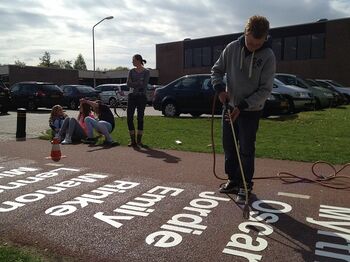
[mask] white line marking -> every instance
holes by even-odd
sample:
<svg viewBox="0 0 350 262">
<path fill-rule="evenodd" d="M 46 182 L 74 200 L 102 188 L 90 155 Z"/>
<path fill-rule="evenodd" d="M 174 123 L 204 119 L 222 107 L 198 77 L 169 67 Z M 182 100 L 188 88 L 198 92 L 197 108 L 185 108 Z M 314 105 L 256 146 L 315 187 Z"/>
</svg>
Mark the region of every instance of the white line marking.
<svg viewBox="0 0 350 262">
<path fill-rule="evenodd" d="M 308 199 L 310 199 L 310 196 L 308 195 L 295 194 L 291 193 L 282 192 L 278 192 L 278 195 L 281 196 L 285 196 L 297 198 Z"/>
<path fill-rule="evenodd" d="M 48 163 L 44 165 L 52 166 L 61 167 L 59 166 L 64 166 L 64 164 L 51 163 Z"/>
</svg>

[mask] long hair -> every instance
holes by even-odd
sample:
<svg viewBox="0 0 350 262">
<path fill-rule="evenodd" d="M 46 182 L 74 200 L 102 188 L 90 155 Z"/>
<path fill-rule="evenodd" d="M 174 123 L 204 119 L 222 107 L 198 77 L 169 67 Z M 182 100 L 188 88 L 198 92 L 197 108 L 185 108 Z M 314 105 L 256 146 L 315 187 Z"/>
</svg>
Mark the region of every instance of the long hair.
<svg viewBox="0 0 350 262">
<path fill-rule="evenodd" d="M 61 116 L 57 113 L 61 110 L 63 110 L 62 106 L 60 105 L 54 105 L 51 110 L 49 121 L 50 126 L 54 121 L 54 119 L 59 117 Z M 67 116 L 64 112 L 62 115 L 62 118 L 66 118 Z"/>
<path fill-rule="evenodd" d="M 91 112 L 91 106 L 85 103 L 82 103 L 81 107 L 82 107 L 81 111 L 80 111 L 83 116 L 84 117 L 89 116 Z"/>
<path fill-rule="evenodd" d="M 136 54 L 132 57 L 135 59 L 141 62 L 142 65 L 146 64 L 147 62 L 145 59 L 144 60 L 140 54 Z"/>
<path fill-rule="evenodd" d="M 61 105 L 54 105 L 51 110 L 50 118 L 54 118 L 59 116 L 58 113 L 60 110 L 64 110 L 63 109 Z"/>
</svg>

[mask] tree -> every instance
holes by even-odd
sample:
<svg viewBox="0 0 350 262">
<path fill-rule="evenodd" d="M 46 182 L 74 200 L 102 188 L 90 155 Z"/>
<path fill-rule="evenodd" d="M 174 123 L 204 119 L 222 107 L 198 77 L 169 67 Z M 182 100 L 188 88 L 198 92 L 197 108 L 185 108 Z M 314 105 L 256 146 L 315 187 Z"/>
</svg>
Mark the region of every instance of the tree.
<svg viewBox="0 0 350 262">
<path fill-rule="evenodd" d="M 20 61 L 21 60 L 16 60 L 15 59 L 14 64 L 18 66 L 24 67 L 27 65 L 25 63 Z"/>
<path fill-rule="evenodd" d="M 72 65 L 72 61 L 68 60 L 60 59 L 56 61 L 54 61 L 51 65 L 52 67 L 64 69 L 73 69 Z"/>
<path fill-rule="evenodd" d="M 51 62 L 51 56 L 49 52 L 47 51 L 45 51 L 43 56 L 38 58 L 40 59 L 39 60 L 41 61 L 39 65 L 39 66 L 44 67 L 50 67 L 52 65 Z"/>
<path fill-rule="evenodd" d="M 73 68 L 79 70 L 87 70 L 86 64 L 84 59 L 82 55 L 83 54 L 79 54 L 76 59 L 74 63 L 74 64 Z"/>
<path fill-rule="evenodd" d="M 129 68 L 127 67 L 119 66 L 117 67 L 113 70 L 122 71 L 129 71 Z"/>
</svg>

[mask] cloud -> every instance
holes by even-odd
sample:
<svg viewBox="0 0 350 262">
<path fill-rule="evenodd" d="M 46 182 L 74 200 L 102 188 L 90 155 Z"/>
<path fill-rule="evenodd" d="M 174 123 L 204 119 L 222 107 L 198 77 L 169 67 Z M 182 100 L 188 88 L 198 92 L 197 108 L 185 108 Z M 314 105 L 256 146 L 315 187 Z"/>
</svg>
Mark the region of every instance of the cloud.
<svg viewBox="0 0 350 262">
<path fill-rule="evenodd" d="M 148 61 L 147 66 L 155 67 L 155 45 L 159 43 L 178 41 L 188 38 L 192 39 L 231 33 L 242 32 L 247 18 L 255 14 L 260 14 L 268 17 L 272 27 L 276 27 L 313 22 L 321 18 L 335 19 L 350 15 L 350 3 L 346 0 L 320 0 L 316 1 L 306 0 L 283 1 L 277 0 L 258 0 L 254 1 L 238 0 L 198 0 L 194 1 L 176 0 L 73 0 L 50 1 L 38 0 L 13 0 L 0 2 L 0 15 L 2 22 L 0 26 L 0 63 L 13 63 L 15 58 L 30 65 L 35 65 L 39 63 L 38 59 L 45 51 L 49 51 L 53 60 L 63 59 L 68 60 L 74 60 L 80 52 L 86 61 L 88 68 L 92 68 L 92 27 L 103 18 L 112 15 L 114 19 L 104 21 L 95 27 L 96 65 L 101 68 L 113 68 L 119 66 L 126 66 L 131 67 L 131 58 L 134 53 L 141 53 Z"/>
</svg>

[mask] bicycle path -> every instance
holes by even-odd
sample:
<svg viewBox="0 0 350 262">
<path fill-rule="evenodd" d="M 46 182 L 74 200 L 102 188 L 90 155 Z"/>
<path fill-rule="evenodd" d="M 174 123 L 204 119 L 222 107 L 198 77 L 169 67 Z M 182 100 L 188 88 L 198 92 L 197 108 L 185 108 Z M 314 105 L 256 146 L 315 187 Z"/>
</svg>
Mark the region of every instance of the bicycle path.
<svg viewBox="0 0 350 262">
<path fill-rule="evenodd" d="M 66 157 L 57 162 L 44 158 L 50 154 L 51 146 L 48 141 L 29 139 L 23 142 L 5 141 L 0 143 L 0 239 L 34 247 L 61 256 L 69 256 L 78 261 L 342 261 L 349 261 L 349 223 L 350 217 L 349 190 L 343 191 L 323 187 L 310 183 L 287 184 L 277 179 L 266 179 L 256 180 L 250 203 L 251 212 L 248 221 L 242 217 L 242 207 L 231 200 L 232 195 L 218 194 L 218 187 L 223 181 L 217 180 L 212 173 L 212 154 L 153 149 L 136 150 L 121 146 L 110 148 L 95 147 L 82 144 L 61 146 L 61 151 Z M 311 178 L 311 163 L 264 159 L 256 159 L 256 177 L 274 176 L 281 171 L 288 171 L 303 177 Z M 223 155 L 217 155 L 217 173 L 223 175 Z"/>
</svg>

